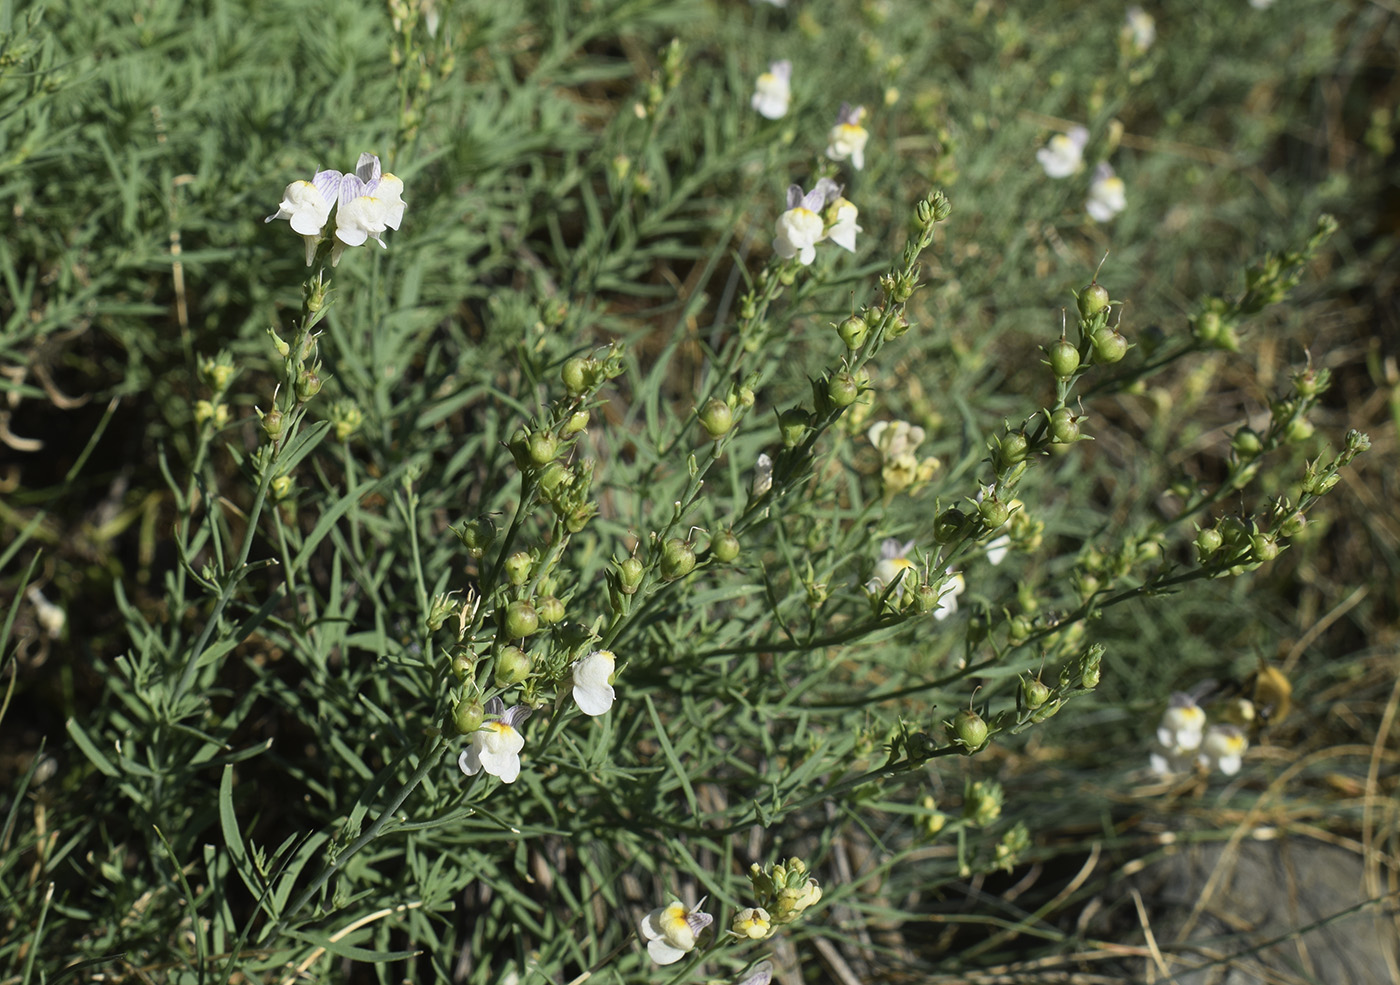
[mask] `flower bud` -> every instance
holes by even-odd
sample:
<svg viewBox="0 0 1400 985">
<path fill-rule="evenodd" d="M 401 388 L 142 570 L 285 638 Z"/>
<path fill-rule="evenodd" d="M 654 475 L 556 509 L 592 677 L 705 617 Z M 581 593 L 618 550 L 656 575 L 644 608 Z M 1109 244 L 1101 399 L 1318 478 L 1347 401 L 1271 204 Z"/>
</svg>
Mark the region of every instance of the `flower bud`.
<svg viewBox="0 0 1400 985">
<path fill-rule="evenodd" d="M 1079 661 L 1080 684 L 1083 688 L 1091 690 L 1096 688 L 1101 678 L 1101 661 L 1104 650 L 1101 645 L 1095 644 L 1085 651 Z"/>
<path fill-rule="evenodd" d="M 619 586 L 623 593 L 629 595 L 634 594 L 640 585 L 644 574 L 644 567 L 641 561 L 634 557 L 628 557 L 619 564 L 618 576 Z"/>
<path fill-rule="evenodd" d="M 1050 698 L 1052 693 L 1050 688 L 1037 676 L 1036 678 L 1023 678 L 1021 682 L 1020 696 L 1022 707 L 1031 710 L 1040 709 Z"/>
<path fill-rule="evenodd" d="M 869 327 L 865 319 L 858 315 L 854 314 L 840 322 L 836 327 L 838 335 L 849 350 L 854 351 L 861 347 L 867 336 Z"/>
<path fill-rule="evenodd" d="M 524 584 L 529 578 L 534 563 L 528 552 L 520 551 L 512 554 L 505 560 L 504 567 L 507 578 L 511 585 L 518 587 Z"/>
<path fill-rule="evenodd" d="M 480 728 L 485 716 L 485 710 L 479 699 L 470 701 L 459 701 L 454 708 L 453 715 L 453 726 L 459 734 L 465 735 L 475 732 Z"/>
<path fill-rule="evenodd" d="M 1085 319 L 1090 319 L 1110 305 L 1110 297 L 1108 291 L 1095 281 L 1089 285 L 1078 295 L 1077 304 L 1080 315 Z"/>
<path fill-rule="evenodd" d="M 1259 435 L 1252 429 L 1248 427 L 1241 427 L 1231 438 L 1231 447 L 1240 459 L 1247 461 L 1256 457 L 1263 452 L 1263 442 Z"/>
<path fill-rule="evenodd" d="M 1299 443 L 1312 437 L 1315 432 L 1315 426 L 1305 418 L 1299 417 L 1290 422 L 1285 432 L 1285 439 L 1291 443 Z"/>
<path fill-rule="evenodd" d="M 269 492 L 274 500 L 279 502 L 289 497 L 294 490 L 294 481 L 290 475 L 281 475 L 273 478 L 269 485 Z"/>
<path fill-rule="evenodd" d="M 831 376 L 827 382 L 827 394 L 834 406 L 843 408 L 851 405 L 859 396 L 860 390 L 859 385 L 850 373 L 843 372 Z"/>
<path fill-rule="evenodd" d="M 514 601 L 507 606 L 503 614 L 503 623 L 507 638 L 520 639 L 533 635 L 537 631 L 539 624 L 538 614 L 533 606 L 524 601 Z"/>
<path fill-rule="evenodd" d="M 544 466 L 554 461 L 558 451 L 558 442 L 555 436 L 549 431 L 538 431 L 529 435 L 527 443 L 528 455 L 531 463 L 536 466 Z"/>
<path fill-rule="evenodd" d="M 717 398 L 711 398 L 699 412 L 698 417 L 702 426 L 711 438 L 720 438 L 729 432 L 733 425 L 733 415 L 732 410 L 726 402 Z"/>
<path fill-rule="evenodd" d="M 288 357 L 290 353 L 290 346 L 278 336 L 275 330 L 269 326 L 267 330 L 269 336 L 272 340 L 275 349 L 279 356 L 284 359 Z"/>
<path fill-rule="evenodd" d="M 493 545 L 496 535 L 496 530 L 492 521 L 486 515 L 466 522 L 458 533 L 459 539 L 471 557 L 478 559 Z"/>
<path fill-rule="evenodd" d="M 557 625 L 565 618 L 565 606 L 559 598 L 551 595 L 538 600 L 535 609 L 540 622 L 547 626 Z"/>
<path fill-rule="evenodd" d="M 1095 361 L 1100 364 L 1109 365 L 1116 363 L 1124 358 L 1130 346 L 1126 338 L 1119 332 L 1115 330 L 1101 329 L 1093 334 L 1090 341 L 1093 349 Z"/>
<path fill-rule="evenodd" d="M 733 561 L 739 556 L 741 549 L 740 541 L 731 529 L 722 533 L 713 540 L 710 550 L 714 558 L 721 563 L 729 563 Z"/>
<path fill-rule="evenodd" d="M 559 432 L 561 437 L 570 437 L 582 431 L 587 427 L 590 418 L 589 411 L 580 409 L 572 413 L 561 427 Z"/>
<path fill-rule="evenodd" d="M 597 513 L 596 503 L 582 503 L 571 509 L 564 519 L 565 528 L 571 534 L 580 533 Z"/>
<path fill-rule="evenodd" d="M 996 821 L 1001 816 L 1004 797 L 1003 787 L 994 781 L 977 781 L 969 784 L 965 789 L 963 811 L 963 817 L 970 823 L 977 826 L 984 827 Z"/>
<path fill-rule="evenodd" d="M 532 663 L 531 657 L 517 646 L 505 646 L 498 655 L 495 667 L 493 681 L 496 688 L 508 688 L 520 683 L 529 675 Z"/>
<path fill-rule="evenodd" d="M 1067 382 L 1078 369 L 1081 361 L 1077 347 L 1062 337 L 1048 349 L 1048 363 L 1055 378 L 1061 382 Z"/>
<path fill-rule="evenodd" d="M 678 538 L 669 538 L 662 549 L 660 568 L 663 579 L 669 581 L 676 580 L 690 573 L 695 568 L 696 560 L 691 544 Z"/>
<path fill-rule="evenodd" d="M 789 409 L 781 414 L 779 420 L 780 431 L 783 443 L 786 448 L 793 448 L 800 444 L 809 426 L 809 414 L 799 407 Z"/>
<path fill-rule="evenodd" d="M 969 754 L 979 749 L 986 743 L 988 736 L 988 728 L 986 723 L 972 708 L 961 710 L 954 718 L 951 725 L 954 735 L 954 739 Z"/>
<path fill-rule="evenodd" d="M 558 462 L 550 462 L 541 472 L 538 479 L 539 489 L 544 498 L 549 499 L 555 496 L 558 491 L 569 483 L 573 476 L 572 470 Z"/>
</svg>

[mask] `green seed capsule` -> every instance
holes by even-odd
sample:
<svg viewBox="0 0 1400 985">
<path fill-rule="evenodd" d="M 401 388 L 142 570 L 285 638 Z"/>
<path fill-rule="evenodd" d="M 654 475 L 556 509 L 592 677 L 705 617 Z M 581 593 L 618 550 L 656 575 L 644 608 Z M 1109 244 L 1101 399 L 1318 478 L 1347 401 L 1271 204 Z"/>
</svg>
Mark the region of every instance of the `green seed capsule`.
<svg viewBox="0 0 1400 985">
<path fill-rule="evenodd" d="M 850 373 L 841 373 L 832 376 L 828 381 L 827 388 L 827 394 L 833 404 L 838 407 L 846 407 L 855 402 L 859 395 L 860 391 L 859 385 Z"/>
<path fill-rule="evenodd" d="M 644 572 L 644 567 L 641 561 L 634 557 L 628 557 L 619 564 L 619 581 L 620 587 L 624 594 L 630 595 L 635 593 L 640 585 Z"/>
<path fill-rule="evenodd" d="M 971 709 L 964 709 L 957 714 L 953 721 L 953 730 L 957 741 L 969 752 L 979 749 L 986 742 L 988 735 L 988 726 L 981 716 Z"/>
<path fill-rule="evenodd" d="M 1081 361 L 1077 348 L 1066 339 L 1061 338 L 1051 346 L 1048 352 L 1049 358 L 1049 364 L 1056 379 L 1062 382 L 1068 381 L 1078 369 Z"/>
<path fill-rule="evenodd" d="M 1078 309 L 1082 317 L 1086 319 L 1091 318 L 1110 305 L 1109 293 L 1104 287 L 1095 281 L 1086 287 L 1077 298 Z"/>
<path fill-rule="evenodd" d="M 565 608 L 563 602 L 555 596 L 548 596 L 538 600 L 535 609 L 541 623 L 545 625 L 556 625 L 565 618 Z"/>
<path fill-rule="evenodd" d="M 718 438 L 728 433 L 733 426 L 733 415 L 732 410 L 726 402 L 717 398 L 713 398 L 706 403 L 699 413 L 699 419 L 702 426 L 711 438 Z"/>
<path fill-rule="evenodd" d="M 849 350 L 854 351 L 862 345 L 868 333 L 869 327 L 865 319 L 857 315 L 853 315 L 840 322 L 837 326 L 837 333 Z"/>
<path fill-rule="evenodd" d="M 660 568 L 662 577 L 669 581 L 683 577 L 695 569 L 696 559 L 691 544 L 678 538 L 670 538 L 663 547 Z"/>
<path fill-rule="evenodd" d="M 508 646 L 502 649 L 497 659 L 493 679 L 495 686 L 499 688 L 508 688 L 520 683 L 530 674 L 532 661 L 530 656 L 518 647 Z"/>
<path fill-rule="evenodd" d="M 733 561 L 739 556 L 741 549 L 740 541 L 732 531 L 725 531 L 715 538 L 711 546 L 711 552 L 717 561 L 724 563 L 729 563 Z"/>
<path fill-rule="evenodd" d="M 1120 361 L 1126 354 L 1130 344 L 1120 332 L 1103 329 L 1094 333 L 1091 339 L 1095 361 L 1101 364 L 1110 365 Z"/>
<path fill-rule="evenodd" d="M 1058 409 L 1052 414 L 1050 422 L 1050 432 L 1053 441 L 1060 444 L 1065 444 L 1080 440 L 1080 429 L 1076 419 L 1068 408 L 1063 407 Z"/>
<path fill-rule="evenodd" d="M 513 639 L 520 639 L 532 635 L 537 631 L 539 624 L 538 614 L 533 606 L 523 601 L 514 601 L 507 606 L 504 616 L 504 623 L 507 637 Z"/>
</svg>

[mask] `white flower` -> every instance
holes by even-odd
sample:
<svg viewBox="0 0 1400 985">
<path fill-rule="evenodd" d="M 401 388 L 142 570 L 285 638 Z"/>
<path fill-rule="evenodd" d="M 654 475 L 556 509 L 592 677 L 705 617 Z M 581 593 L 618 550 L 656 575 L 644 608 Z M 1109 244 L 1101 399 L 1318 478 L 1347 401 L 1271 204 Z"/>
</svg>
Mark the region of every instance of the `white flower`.
<svg viewBox="0 0 1400 985">
<path fill-rule="evenodd" d="M 1004 534 L 986 543 L 986 558 L 994 566 L 999 565 L 1009 553 L 1011 539 L 1009 534 Z"/>
<path fill-rule="evenodd" d="M 737 985 L 770 985 L 773 975 L 773 966 L 770 961 L 764 960 L 755 965 L 750 974 L 740 981 Z"/>
<path fill-rule="evenodd" d="M 918 576 L 914 563 L 907 556 L 914 549 L 914 541 L 909 541 L 902 544 L 894 537 L 882 542 L 880 559 L 876 565 L 871 578 L 866 584 L 867 591 L 881 595 L 887 587 L 899 579 L 893 593 L 895 599 L 901 598 L 906 589 L 912 590 L 917 587 Z"/>
<path fill-rule="evenodd" d="M 1206 715 L 1191 695 L 1184 692 L 1177 692 L 1172 694 L 1157 731 L 1157 741 L 1164 748 L 1182 753 L 1193 751 L 1200 746 L 1206 722 Z"/>
<path fill-rule="evenodd" d="M 693 909 L 689 909 L 682 903 L 676 900 L 667 906 L 653 910 L 640 922 L 640 934 L 648 941 L 647 950 L 652 959 L 659 965 L 669 965 L 679 960 L 696 946 L 698 936 L 713 920 L 712 916 L 698 911 L 704 900 Z"/>
<path fill-rule="evenodd" d="M 336 200 L 343 176 L 339 171 L 325 170 L 316 173 L 311 181 L 295 181 L 287 186 L 277 212 L 265 218 L 264 223 L 287 218 L 293 231 L 303 236 L 306 248 L 306 262 L 308 266 L 312 265 L 316 246 Z"/>
<path fill-rule="evenodd" d="M 48 637 L 52 639 L 58 639 L 61 635 L 66 622 L 66 613 L 60 606 L 48 600 L 37 586 L 31 584 L 26 591 L 26 596 L 35 608 L 37 621 Z"/>
<path fill-rule="evenodd" d="M 1211 725 L 1200 744 L 1199 762 L 1209 768 L 1217 768 L 1226 775 L 1234 775 L 1240 770 L 1244 753 L 1248 747 L 1248 741 L 1243 731 L 1235 725 Z"/>
<path fill-rule="evenodd" d="M 1081 126 L 1071 127 L 1068 132 L 1054 136 L 1045 147 L 1037 151 L 1036 157 L 1047 175 L 1052 178 L 1060 178 L 1067 177 L 1077 172 L 1082 166 L 1083 150 L 1088 141 L 1088 130 Z"/>
<path fill-rule="evenodd" d="M 381 235 L 387 229 L 398 229 L 405 209 L 402 198 L 403 182 L 392 174 L 382 173 L 379 157 L 367 152 L 361 154 L 354 173 L 345 175 L 340 185 L 332 265 L 337 263 L 344 248 L 362 245 L 371 238 L 386 248 Z"/>
<path fill-rule="evenodd" d="M 465 775 L 474 776 L 483 769 L 489 774 L 497 776 L 504 783 L 513 783 L 520 773 L 519 751 L 523 748 L 524 738 L 515 726 L 523 723 L 531 714 L 531 709 L 523 705 L 516 705 L 506 710 L 500 697 L 493 697 L 486 703 L 485 710 L 488 717 L 472 736 L 469 746 L 459 755 L 458 766 Z"/>
<path fill-rule="evenodd" d="M 1248 0 L 1251 7 L 1257 10 L 1263 10 L 1272 7 L 1275 0 Z"/>
<path fill-rule="evenodd" d="M 826 210 L 826 218 L 829 225 L 825 234 L 828 239 L 850 252 L 854 252 L 856 248 L 856 235 L 863 230 L 857 223 L 858 209 L 853 203 L 843 197 L 837 197 Z"/>
<path fill-rule="evenodd" d="M 1125 188 L 1123 181 L 1115 175 L 1113 168 L 1106 163 L 1101 163 L 1097 166 L 1086 204 L 1086 209 L 1091 217 L 1098 222 L 1108 222 L 1126 207 Z"/>
<path fill-rule="evenodd" d="M 813 190 L 804 194 L 799 185 L 789 186 L 787 197 L 788 208 L 779 217 L 775 225 L 774 251 L 784 260 L 796 256 L 802 265 L 811 265 L 815 256 L 815 244 L 826 237 L 825 224 L 820 213 L 830 197 L 839 196 L 839 187 L 829 179 L 819 179 Z"/>
<path fill-rule="evenodd" d="M 1202 744 L 1206 718 L 1204 711 L 1198 706 L 1193 696 L 1184 692 L 1174 692 L 1157 728 L 1154 746 L 1149 758 L 1152 772 L 1162 776 L 1189 771 L 1194 761 L 1196 751 Z"/>
<path fill-rule="evenodd" d="M 940 591 L 937 608 L 932 613 L 936 620 L 941 621 L 956 613 L 958 606 L 957 599 L 966 589 L 966 583 L 962 574 L 953 572 L 950 568 L 945 571 L 951 576 L 943 585 Z"/>
<path fill-rule="evenodd" d="M 1122 35 L 1124 39 L 1136 53 L 1141 54 L 1147 51 L 1155 41 L 1156 33 L 1154 18 L 1140 7 L 1134 6 L 1127 10 Z"/>
<path fill-rule="evenodd" d="M 878 449 L 885 460 L 896 460 L 906 455 L 912 455 L 927 435 L 923 428 L 905 421 L 877 421 L 867 432 L 868 440 Z"/>
<path fill-rule="evenodd" d="M 787 113 L 791 98 L 790 82 L 792 66 L 790 61 L 782 60 L 770 63 L 768 72 L 762 74 L 757 78 L 756 89 L 751 101 L 752 108 L 769 120 L 778 120 Z"/>
<path fill-rule="evenodd" d="M 572 664 L 573 696 L 583 714 L 596 717 L 608 713 L 615 699 L 615 692 L 609 681 L 615 669 L 615 656 L 610 650 L 595 650 Z"/>
<path fill-rule="evenodd" d="M 762 452 L 757 458 L 752 484 L 752 498 L 756 499 L 764 495 L 771 489 L 773 481 L 773 462 L 770 456 Z"/>
<path fill-rule="evenodd" d="M 866 112 L 863 106 L 853 108 L 843 102 L 835 123 L 829 132 L 826 156 L 835 162 L 850 159 L 853 167 L 857 170 L 863 169 L 864 159 L 864 149 L 869 137 L 868 131 L 861 125 Z"/>
</svg>

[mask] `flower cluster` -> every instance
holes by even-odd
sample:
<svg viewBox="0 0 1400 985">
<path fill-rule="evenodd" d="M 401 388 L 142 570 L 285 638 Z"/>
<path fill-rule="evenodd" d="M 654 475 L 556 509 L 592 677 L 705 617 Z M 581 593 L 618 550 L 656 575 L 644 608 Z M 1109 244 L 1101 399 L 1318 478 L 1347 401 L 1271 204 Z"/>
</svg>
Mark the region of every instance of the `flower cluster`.
<svg viewBox="0 0 1400 985">
<path fill-rule="evenodd" d="M 1083 152 L 1088 142 L 1089 132 L 1082 126 L 1075 126 L 1065 133 L 1055 135 L 1035 156 L 1048 177 L 1056 179 L 1071 177 L 1083 168 Z M 1097 222 L 1107 222 L 1126 208 L 1125 184 L 1108 162 L 1100 162 L 1095 168 L 1085 206 L 1087 213 Z"/>
<path fill-rule="evenodd" d="M 698 911 L 704 900 L 692 908 L 687 908 L 683 903 L 676 901 L 652 911 L 642 920 L 639 928 L 641 936 L 647 941 L 648 954 L 659 965 L 673 964 L 696 947 L 699 935 L 713 922 L 713 916 Z"/>
<path fill-rule="evenodd" d="M 850 252 L 855 250 L 855 235 L 862 230 L 856 223 L 857 208 L 842 196 L 842 188 L 829 178 L 821 178 L 809 193 L 796 184 L 789 187 L 787 195 L 787 209 L 779 217 L 775 225 L 774 250 L 783 259 L 797 258 L 802 265 L 810 265 L 814 261 L 816 244 L 828 239 Z"/>
<path fill-rule="evenodd" d="M 1172 696 L 1159 724 L 1150 758 L 1152 772 L 1162 776 L 1186 772 L 1199 765 L 1209 770 L 1218 769 L 1226 775 L 1233 775 L 1241 769 L 1243 755 L 1248 746 L 1248 739 L 1238 726 L 1231 724 L 1215 724 L 1207 726 L 1207 716 L 1191 694 L 1176 691 Z"/>
<path fill-rule="evenodd" d="M 353 173 L 325 170 L 317 172 L 310 181 L 300 180 L 287 185 L 277 212 L 264 220 L 288 219 L 292 229 L 304 238 L 306 249 L 306 264 L 310 266 L 332 210 L 338 206 L 331 258 L 333 266 L 337 264 L 345 248 L 363 245 L 371 238 L 386 248 L 382 235 L 388 229 L 398 229 L 405 210 L 402 179 L 382 171 L 379 157 L 367 152 L 361 154 Z"/>
<path fill-rule="evenodd" d="M 785 862 L 762 867 L 755 863 L 750 868 L 750 882 L 760 905 L 753 910 L 773 925 L 780 926 L 796 921 L 806 910 L 820 901 L 822 894 L 818 881 L 808 875 L 808 868 L 800 858 L 792 857 Z"/>
<path fill-rule="evenodd" d="M 780 119 L 787 113 L 791 99 L 790 83 L 792 68 L 792 63 L 786 59 L 770 63 L 769 70 L 758 77 L 756 84 L 756 90 L 751 101 L 752 108 L 770 121 Z"/>
<path fill-rule="evenodd" d="M 918 458 L 915 452 L 926 436 L 924 429 L 904 421 L 879 421 L 868 430 L 867 436 L 872 445 L 880 452 L 882 463 L 881 478 L 886 495 L 891 496 L 929 480 L 940 465 L 938 459 L 933 457 Z"/>
</svg>

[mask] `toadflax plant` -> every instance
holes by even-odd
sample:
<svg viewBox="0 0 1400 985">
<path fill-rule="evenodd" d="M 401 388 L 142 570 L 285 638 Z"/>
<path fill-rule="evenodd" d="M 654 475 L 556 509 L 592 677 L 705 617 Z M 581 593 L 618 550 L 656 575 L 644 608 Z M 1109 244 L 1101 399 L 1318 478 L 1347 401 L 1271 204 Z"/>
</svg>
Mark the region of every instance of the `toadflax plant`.
<svg viewBox="0 0 1400 985">
<path fill-rule="evenodd" d="M 911 192 L 900 173 L 899 92 L 855 104 L 812 89 L 818 66 L 777 51 L 701 93 L 686 88 L 690 51 L 675 41 L 597 136 L 568 129 L 586 99 L 554 101 L 554 90 L 611 95 L 618 66 L 572 61 L 596 45 L 587 31 L 516 62 L 513 47 L 461 49 L 468 87 L 449 91 L 456 49 L 498 24 L 455 24 L 434 3 L 392 3 L 395 139 L 348 171 L 311 170 L 312 152 L 261 178 L 274 211 L 258 250 L 272 279 L 307 265 L 299 301 L 259 335 L 197 353 L 189 454 L 163 460 L 174 548 L 157 607 L 116 594 L 129 645 L 98 667 L 105 711 L 66 724 L 106 832 L 87 856 L 102 913 L 72 946 L 85 960 L 128 961 L 130 976 L 187 981 L 360 979 L 498 982 L 770 981 L 832 927 L 860 936 L 913 908 L 882 889 L 915 870 L 936 888 L 1033 862 L 1048 831 L 997 766 L 1032 741 L 1063 738 L 1096 711 L 1116 665 L 1114 618 L 1262 568 L 1288 550 L 1369 439 L 1353 430 L 1326 452 L 1314 418 L 1330 372 L 1305 360 L 1248 423 L 1232 428 L 1227 461 L 1138 491 L 1113 457 L 1137 425 L 1118 403 L 1249 346 L 1251 319 L 1288 297 L 1337 225 L 1325 217 L 1292 248 L 1263 256 L 1234 293 L 1225 279 L 1156 331 L 1111 285 L 1134 281 L 1117 263 L 1075 265 L 1077 292 L 1038 299 L 1001 378 L 969 356 L 958 293 L 977 221 L 954 210 L 958 189 Z M 1166 689 L 1152 709 L 1132 768 L 1164 786 L 1250 772 L 1250 729 Z M 1062 221 L 1088 242 L 1129 221 L 1142 199 L 1108 163 L 1103 129 L 1069 123 L 1017 166 L 1067 202 Z M 469 103 L 504 128 L 499 138 L 448 145 L 443 119 Z M 729 129 L 688 128 L 688 112 L 725 97 Z M 1138 25 L 1124 43 L 1125 59 L 1158 44 Z M 534 127 L 556 127 L 560 145 L 542 149 Z M 970 390 L 939 384 L 978 375 Z"/>
</svg>

